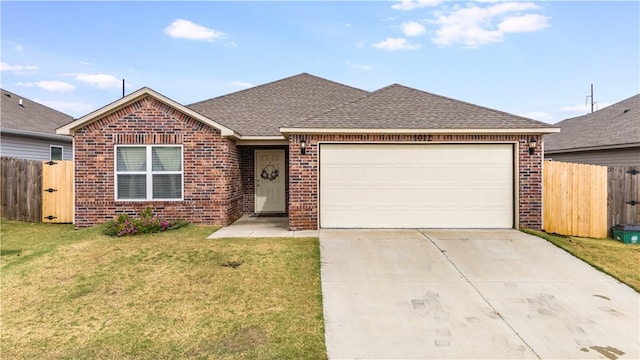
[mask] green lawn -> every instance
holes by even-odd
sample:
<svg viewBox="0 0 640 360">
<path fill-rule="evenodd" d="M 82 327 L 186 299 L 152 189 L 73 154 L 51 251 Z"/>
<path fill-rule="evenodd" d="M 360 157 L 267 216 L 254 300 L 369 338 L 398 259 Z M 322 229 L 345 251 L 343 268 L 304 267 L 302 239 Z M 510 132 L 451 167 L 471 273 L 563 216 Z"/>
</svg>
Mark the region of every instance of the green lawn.
<svg viewBox="0 0 640 360">
<path fill-rule="evenodd" d="M 625 244 L 619 241 L 610 239 L 597 239 L 552 235 L 539 231 L 525 230 L 525 232 L 541 237 L 545 239 L 598 269 L 608 274 L 633 288 L 640 293 L 640 245 L 636 244 Z"/>
<path fill-rule="evenodd" d="M 0 357 L 4 359 L 64 358 L 83 359 L 116 359 L 125 358 L 148 359 L 184 358 L 205 359 L 326 359 L 321 298 L 318 238 L 281 238 L 205 240 L 216 228 L 190 225 L 181 229 L 157 234 L 118 238 L 101 235 L 101 226 L 75 231 L 71 225 L 35 224 L 2 220 L 0 249 L 1 309 L 0 327 L 2 340 Z"/>
</svg>

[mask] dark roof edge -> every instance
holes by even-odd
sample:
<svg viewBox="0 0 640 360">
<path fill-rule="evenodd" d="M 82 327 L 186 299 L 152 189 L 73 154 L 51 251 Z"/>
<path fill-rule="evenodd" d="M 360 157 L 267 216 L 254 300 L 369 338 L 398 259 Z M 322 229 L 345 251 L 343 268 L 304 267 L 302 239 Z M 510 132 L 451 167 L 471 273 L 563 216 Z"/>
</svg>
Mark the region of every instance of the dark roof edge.
<svg viewBox="0 0 640 360">
<path fill-rule="evenodd" d="M 74 138 L 68 135 L 50 134 L 23 130 L 9 129 L 0 129 L 0 133 L 2 133 L 27 137 L 34 138 L 52 140 L 62 141 L 72 143 L 73 139 Z"/>
<path fill-rule="evenodd" d="M 611 150 L 632 148 L 636 148 L 636 147 L 640 148 L 640 142 L 638 143 L 617 144 L 611 145 L 606 145 L 586 147 L 576 148 L 554 149 L 551 150 L 545 149 L 545 154 L 553 154 L 568 153 L 589 151 L 606 150 Z"/>
</svg>

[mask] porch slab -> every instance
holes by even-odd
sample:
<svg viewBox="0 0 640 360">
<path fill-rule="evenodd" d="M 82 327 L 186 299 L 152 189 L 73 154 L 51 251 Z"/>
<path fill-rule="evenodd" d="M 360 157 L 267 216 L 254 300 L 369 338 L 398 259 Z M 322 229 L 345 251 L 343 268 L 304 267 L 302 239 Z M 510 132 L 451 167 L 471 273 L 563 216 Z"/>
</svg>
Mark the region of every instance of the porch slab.
<svg viewBox="0 0 640 360">
<path fill-rule="evenodd" d="M 221 228 L 206 238 L 209 239 L 230 238 L 251 237 L 318 237 L 318 230 L 292 231 L 288 229 L 289 225 L 288 217 L 284 216 L 271 217 L 269 216 L 258 216 L 246 214 L 231 225 Z"/>
</svg>

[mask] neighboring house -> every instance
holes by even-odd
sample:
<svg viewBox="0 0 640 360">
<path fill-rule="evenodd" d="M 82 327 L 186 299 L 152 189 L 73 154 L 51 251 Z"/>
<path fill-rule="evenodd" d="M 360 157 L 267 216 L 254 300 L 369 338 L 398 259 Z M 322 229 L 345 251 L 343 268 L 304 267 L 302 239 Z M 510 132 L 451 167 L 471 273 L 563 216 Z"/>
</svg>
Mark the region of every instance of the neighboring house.
<svg viewBox="0 0 640 360">
<path fill-rule="evenodd" d="M 73 121 L 73 117 L 8 91 L 2 89 L 0 100 L 0 156 L 39 160 L 73 160 L 72 136 L 56 134 L 56 128 Z"/>
<path fill-rule="evenodd" d="M 561 132 L 547 135 L 545 137 L 545 158 L 560 161 L 620 167 L 640 166 L 640 94 L 589 114 L 564 120 L 554 125 L 561 128 Z"/>
<path fill-rule="evenodd" d="M 290 230 L 328 228 L 542 228 L 542 135 L 559 130 L 544 123 L 398 85 L 391 85 L 372 93 L 303 73 L 298 75 L 223 96 L 184 106 L 148 88 L 141 89 L 58 129 L 59 134 L 73 135 L 75 143 L 75 227 L 84 227 L 104 222 L 122 213 L 133 214 L 149 206 L 158 215 L 168 219 L 183 218 L 189 222 L 228 225 L 244 214 L 288 214 Z"/>
</svg>

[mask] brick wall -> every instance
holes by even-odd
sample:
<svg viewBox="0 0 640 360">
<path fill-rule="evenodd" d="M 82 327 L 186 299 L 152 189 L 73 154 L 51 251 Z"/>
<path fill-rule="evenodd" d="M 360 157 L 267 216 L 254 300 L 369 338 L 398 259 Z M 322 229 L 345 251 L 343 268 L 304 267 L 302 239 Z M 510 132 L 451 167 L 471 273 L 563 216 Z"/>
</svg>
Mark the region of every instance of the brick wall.
<svg viewBox="0 0 640 360">
<path fill-rule="evenodd" d="M 291 230 L 317 229 L 318 223 L 318 142 L 410 142 L 417 143 L 436 142 L 440 143 L 453 142 L 503 142 L 507 141 L 518 142 L 517 154 L 518 158 L 519 202 L 516 207 L 518 211 L 518 224 L 520 228 L 540 229 L 542 224 L 542 137 L 527 135 L 395 135 L 291 135 L 289 139 L 289 183 L 290 187 L 289 196 L 289 224 Z M 533 155 L 529 155 L 528 144 L 530 138 L 535 138 L 539 143 Z M 305 138 L 307 146 L 306 155 L 300 155 L 300 141 Z"/>
<path fill-rule="evenodd" d="M 106 222 L 123 213 L 133 215 L 150 206 L 155 214 L 169 220 L 184 219 L 191 223 L 227 225 L 242 215 L 243 200 L 239 161 L 240 153 L 234 142 L 221 137 L 218 131 L 150 97 L 145 97 L 87 125 L 77 131 L 74 139 L 75 153 L 75 225 L 80 228 Z M 114 168 L 115 148 L 116 144 L 183 144 L 184 174 L 183 201 L 115 201 Z"/>
</svg>

